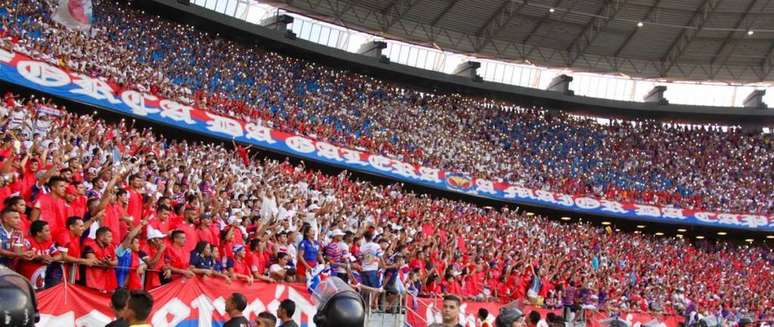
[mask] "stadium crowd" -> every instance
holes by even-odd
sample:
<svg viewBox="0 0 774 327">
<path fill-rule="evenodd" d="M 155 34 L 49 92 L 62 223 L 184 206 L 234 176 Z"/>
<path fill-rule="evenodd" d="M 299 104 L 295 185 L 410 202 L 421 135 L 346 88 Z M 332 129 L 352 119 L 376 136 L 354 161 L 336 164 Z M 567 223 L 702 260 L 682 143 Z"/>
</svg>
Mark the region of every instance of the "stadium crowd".
<svg viewBox="0 0 774 327">
<path fill-rule="evenodd" d="M 0 199 L 5 205 L 0 214 L 0 263 L 15 268 L 43 289 L 68 279 L 98 290 L 153 288 L 175 279 L 196 276 L 271 282 L 304 281 L 323 267 L 346 280 L 385 291 L 387 309 L 393 308 L 397 293 L 431 297 L 454 293 L 469 301 L 522 301 L 550 308 L 581 306 L 594 310 L 715 314 L 731 321 L 747 315 L 759 320 L 773 320 L 774 253 L 770 247 L 711 243 L 696 245 L 682 239 L 616 232 L 583 223 L 566 224 L 506 208 L 495 209 L 403 191 L 400 185 L 380 186 L 352 178 L 345 172 L 333 177 L 287 161 L 259 160 L 249 150 L 216 144 L 171 140 L 149 130 L 136 130 L 128 120 L 113 125 L 89 115 L 75 116 L 48 100 L 37 98 L 23 99 L 6 92 L 0 110 L 0 124 L 4 133 L 0 150 Z"/>
<path fill-rule="evenodd" d="M 105 78 L 116 89 L 133 88 L 174 99 L 212 111 L 304 135 L 406 161 L 539 189 L 632 202 L 738 213 L 771 214 L 774 210 L 774 152 L 771 134 L 745 134 L 738 128 L 690 127 L 647 121 L 615 121 L 603 125 L 594 120 L 491 100 L 453 94 L 420 92 L 381 80 L 266 51 L 258 45 L 245 45 L 150 15 L 121 2 L 102 1 L 95 8 L 95 23 L 88 35 L 68 31 L 49 20 L 51 10 L 47 1 L 1 0 L 0 18 L 4 46 L 82 73 Z"/>
</svg>

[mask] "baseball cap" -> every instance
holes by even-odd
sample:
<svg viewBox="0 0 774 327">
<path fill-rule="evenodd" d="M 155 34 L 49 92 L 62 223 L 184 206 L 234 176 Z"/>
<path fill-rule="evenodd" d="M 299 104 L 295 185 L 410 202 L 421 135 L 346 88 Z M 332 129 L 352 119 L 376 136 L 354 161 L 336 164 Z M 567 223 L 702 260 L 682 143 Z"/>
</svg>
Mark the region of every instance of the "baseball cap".
<svg viewBox="0 0 774 327">
<path fill-rule="evenodd" d="M 166 235 L 159 230 L 151 227 L 148 227 L 147 235 L 147 239 L 160 239 L 166 237 Z"/>
</svg>

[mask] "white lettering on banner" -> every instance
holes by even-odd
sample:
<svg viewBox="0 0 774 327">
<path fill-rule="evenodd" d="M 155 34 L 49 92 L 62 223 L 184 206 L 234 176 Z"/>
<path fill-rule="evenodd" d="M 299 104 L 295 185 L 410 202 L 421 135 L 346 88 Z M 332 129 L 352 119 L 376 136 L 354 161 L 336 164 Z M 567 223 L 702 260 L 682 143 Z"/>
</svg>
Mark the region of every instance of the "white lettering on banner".
<svg viewBox="0 0 774 327">
<path fill-rule="evenodd" d="M 275 292 L 274 299 L 268 304 L 267 309 L 270 312 L 276 313 L 278 309 L 281 302 L 279 300 L 284 293 L 285 289 L 284 285 L 279 284 L 275 288 Z"/>
<path fill-rule="evenodd" d="M 766 216 L 752 215 L 741 215 L 741 221 L 745 223 L 748 227 L 755 228 L 762 227 L 760 226 L 765 226 L 768 224 L 768 220 Z"/>
<path fill-rule="evenodd" d="M 706 212 L 698 212 L 693 215 L 697 218 L 697 219 L 703 222 L 706 222 L 715 223 L 717 220 L 714 213 Z"/>
<path fill-rule="evenodd" d="M 262 301 L 258 298 L 247 304 L 246 308 L 243 311 L 243 316 L 247 317 L 249 319 L 252 313 L 256 316 L 262 312 L 266 311 L 267 310 Z M 211 325 L 206 325 L 209 326 Z"/>
<path fill-rule="evenodd" d="M 288 298 L 296 303 L 296 312 L 293 316 L 294 321 L 302 321 L 301 316 L 302 313 L 307 316 L 307 327 L 314 327 L 315 325 L 313 321 L 313 318 L 317 310 L 316 306 L 309 302 L 309 300 L 302 294 L 301 294 L 291 287 L 287 288 L 288 292 Z"/>
<path fill-rule="evenodd" d="M 189 307 L 177 298 L 174 298 L 166 303 L 153 314 L 151 321 L 153 327 L 173 327 L 186 320 L 190 316 L 191 310 Z M 170 321 L 166 319 L 171 315 L 173 319 Z"/>
<path fill-rule="evenodd" d="M 683 215 L 683 210 L 679 208 L 663 207 L 662 209 L 661 207 L 662 215 L 665 218 L 682 219 L 680 220 L 686 219 L 688 218 Z"/>
<path fill-rule="evenodd" d="M 0 62 L 9 63 L 13 60 L 15 54 L 11 52 L 9 52 L 3 49 L 0 49 Z"/>
<path fill-rule="evenodd" d="M 595 199 L 586 197 L 580 197 L 575 199 L 575 204 L 579 207 L 583 209 L 594 209 L 600 207 L 600 202 Z"/>
<path fill-rule="evenodd" d="M 553 193 L 543 190 L 538 190 L 534 192 L 538 200 L 550 203 L 555 203 L 555 201 Z"/>
<path fill-rule="evenodd" d="M 225 134 L 229 135 L 233 137 L 240 137 L 243 135 L 243 131 L 242 126 L 240 122 L 231 118 L 225 117 L 218 115 L 207 113 L 210 119 L 207 123 L 207 129 L 211 131 Z"/>
<path fill-rule="evenodd" d="M 342 160 L 339 154 L 339 148 L 331 144 L 324 142 L 318 142 L 315 144 L 318 151 L 317 155 L 324 158 L 337 161 L 342 161 Z"/>
<path fill-rule="evenodd" d="M 345 163 L 350 164 L 356 164 L 365 166 L 369 164 L 368 163 L 364 161 L 360 160 L 363 153 L 355 150 L 344 148 L 340 148 L 342 156 L 345 160 Z"/>
<path fill-rule="evenodd" d="M 533 199 L 534 197 L 532 190 L 519 186 L 510 186 L 504 190 L 505 196 L 507 198 L 515 198 L 517 197 L 527 199 Z"/>
<path fill-rule="evenodd" d="M 410 178 L 414 179 L 418 179 L 415 168 L 413 165 L 406 163 L 398 161 L 394 161 L 393 164 L 394 172 L 399 175 Z"/>
<path fill-rule="evenodd" d="M 73 84 L 80 86 L 69 91 L 72 93 L 85 95 L 98 100 L 105 100 L 113 104 L 117 104 L 121 102 L 115 97 L 113 89 L 105 82 L 99 79 L 90 77 L 82 74 L 76 74 L 72 81 Z"/>
<path fill-rule="evenodd" d="M 302 153 L 311 153 L 315 151 L 315 147 L 313 142 L 306 138 L 298 136 L 292 136 L 285 139 L 285 144 L 292 150 Z"/>
<path fill-rule="evenodd" d="M 497 193 L 494 187 L 494 183 L 493 182 L 489 180 L 477 179 L 476 182 L 476 191 L 481 192 L 488 193 L 493 195 L 497 194 Z"/>
<path fill-rule="evenodd" d="M 725 224 L 730 224 L 737 225 L 740 223 L 738 219 L 738 215 L 726 213 L 722 213 L 717 215 L 719 222 Z"/>
<path fill-rule="evenodd" d="M 565 194 L 558 194 L 558 199 L 556 203 L 563 206 L 572 207 L 574 204 L 573 198 L 569 195 Z"/>
<path fill-rule="evenodd" d="M 81 317 L 76 320 L 74 325 L 77 327 L 83 327 L 102 326 L 106 325 L 112 321 L 112 319 L 101 312 L 97 310 L 91 310 L 88 314 Z"/>
<path fill-rule="evenodd" d="M 392 161 L 388 158 L 378 155 L 373 155 L 369 156 L 368 161 L 370 165 L 379 170 L 384 171 L 390 171 L 391 169 L 391 165 Z"/>
<path fill-rule="evenodd" d="M 432 182 L 436 183 L 440 183 L 441 179 L 439 178 L 440 174 L 440 169 L 421 166 L 419 169 L 419 178 L 420 180 Z"/>
<path fill-rule="evenodd" d="M 183 105 L 177 102 L 164 99 L 165 100 L 161 100 L 159 105 L 162 110 L 160 114 L 162 117 L 171 119 L 175 121 L 181 122 L 185 122 L 187 124 L 192 125 L 196 123 L 191 116 L 191 111 L 194 109 L 190 106 Z"/>
<path fill-rule="evenodd" d="M 213 318 L 213 312 L 218 309 L 218 312 L 222 317 L 225 313 L 225 308 L 223 307 L 218 308 L 218 306 L 214 304 L 219 302 L 224 303 L 223 297 L 218 297 L 214 302 L 206 295 L 202 294 L 196 298 L 191 302 L 191 307 L 198 310 L 198 326 L 212 326 Z"/>
<path fill-rule="evenodd" d="M 635 204 L 635 214 L 639 216 L 661 217 L 661 213 L 658 207 L 651 206 L 647 205 L 643 205 Z"/>
<path fill-rule="evenodd" d="M 75 322 L 75 314 L 73 311 L 69 311 L 60 315 L 56 315 L 40 314 L 40 321 L 35 326 L 49 326 L 53 327 L 64 326 L 74 326 Z"/>
<path fill-rule="evenodd" d="M 24 60 L 17 63 L 17 69 L 18 73 L 28 80 L 36 84 L 49 87 L 59 87 L 67 85 L 71 82 L 70 77 L 65 72 L 58 68 L 42 62 Z"/>
<path fill-rule="evenodd" d="M 601 200 L 600 202 L 602 206 L 600 210 L 608 212 L 619 213 L 624 213 L 624 214 L 628 212 L 628 210 L 624 209 L 622 204 L 618 202 L 605 200 Z"/>
<path fill-rule="evenodd" d="M 155 96 L 141 93 L 137 91 L 133 90 L 128 90 L 121 93 L 121 99 L 127 106 L 131 108 L 133 114 L 145 117 L 149 114 L 154 114 L 160 112 L 160 110 L 156 108 L 150 108 L 145 105 L 145 101 L 148 100 L 153 101 L 159 99 Z"/>
<path fill-rule="evenodd" d="M 246 138 L 251 139 L 269 144 L 273 144 L 277 142 L 272 138 L 271 133 L 272 129 L 252 123 L 247 123 L 245 126 L 246 133 L 245 136 Z"/>
</svg>

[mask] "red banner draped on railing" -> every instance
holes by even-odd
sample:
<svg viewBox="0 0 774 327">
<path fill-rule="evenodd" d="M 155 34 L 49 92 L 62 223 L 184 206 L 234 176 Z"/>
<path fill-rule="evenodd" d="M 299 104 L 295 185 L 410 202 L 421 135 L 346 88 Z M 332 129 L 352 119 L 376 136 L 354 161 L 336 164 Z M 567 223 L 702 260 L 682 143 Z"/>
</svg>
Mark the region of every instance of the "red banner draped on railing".
<svg viewBox="0 0 774 327">
<path fill-rule="evenodd" d="M 249 301 L 244 315 L 254 321 L 260 312 L 267 311 L 275 313 L 281 300 L 288 298 L 294 301 L 297 306 L 295 320 L 303 326 L 311 326 L 310 322 L 316 310 L 304 285 L 256 283 L 250 285 L 240 281 L 235 281 L 229 284 L 222 279 L 208 278 L 198 278 L 188 279 L 183 278 L 150 291 L 154 299 L 154 307 L 149 320 L 154 327 L 180 326 L 212 326 L 213 322 L 222 322 L 228 319 L 225 310 L 225 300 L 234 292 L 241 292 Z M 110 308 L 110 295 L 80 286 L 62 283 L 52 288 L 37 293 L 38 305 L 41 315 L 41 320 L 37 327 L 46 326 L 56 327 L 73 326 L 81 327 L 94 326 L 104 326 L 115 316 Z"/>
<path fill-rule="evenodd" d="M 433 323 L 442 323 L 440 309 L 442 308 L 440 299 L 417 299 L 413 304 L 410 298 L 409 303 L 406 320 L 412 327 L 422 327 L 427 326 Z M 487 309 L 490 313 L 489 321 L 492 325 L 501 305 L 503 304 L 487 302 L 464 302 L 460 308 L 460 312 L 459 323 L 466 327 L 476 327 L 478 310 L 481 308 Z M 621 313 L 620 319 L 627 321 L 630 326 L 640 326 L 657 318 L 653 314 L 639 313 Z M 609 318 L 608 312 L 593 312 L 588 316 L 586 325 L 594 327 L 602 326 L 601 321 Z M 676 327 L 684 319 L 678 316 L 664 315 L 659 317 L 659 320 L 669 327 Z M 539 311 L 543 320 L 550 311 L 557 315 L 562 316 L 562 310 L 550 310 L 527 306 L 524 309 L 525 315 L 534 310 Z"/>
</svg>

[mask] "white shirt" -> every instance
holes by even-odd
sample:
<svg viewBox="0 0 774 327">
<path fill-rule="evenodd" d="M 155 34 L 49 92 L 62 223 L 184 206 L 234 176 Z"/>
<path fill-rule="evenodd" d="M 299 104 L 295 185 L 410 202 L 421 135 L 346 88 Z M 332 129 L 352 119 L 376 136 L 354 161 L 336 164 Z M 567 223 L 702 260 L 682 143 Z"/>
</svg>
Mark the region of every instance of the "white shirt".
<svg viewBox="0 0 774 327">
<path fill-rule="evenodd" d="M 361 249 L 363 263 L 362 270 L 365 271 L 375 271 L 379 269 L 379 260 L 383 255 L 382 249 L 378 243 L 372 242 L 368 242 L 363 245 Z"/>
</svg>

